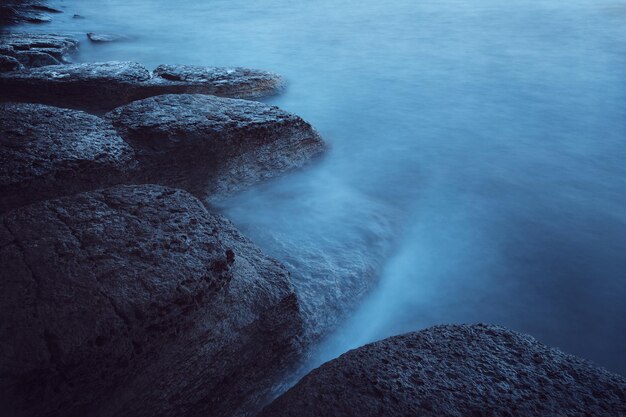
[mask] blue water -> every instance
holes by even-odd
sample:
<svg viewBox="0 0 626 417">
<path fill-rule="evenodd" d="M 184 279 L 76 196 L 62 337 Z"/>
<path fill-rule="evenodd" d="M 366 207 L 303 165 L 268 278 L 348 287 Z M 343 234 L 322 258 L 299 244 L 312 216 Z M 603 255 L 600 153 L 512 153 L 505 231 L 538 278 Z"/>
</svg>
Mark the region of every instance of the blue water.
<svg viewBox="0 0 626 417">
<path fill-rule="evenodd" d="M 308 119 L 332 147 L 326 158 L 308 169 L 284 177 L 223 202 L 222 210 L 267 252 L 287 263 L 303 293 L 310 299 L 311 326 L 331 334 L 313 361 L 318 363 L 371 340 L 440 323 L 490 322 L 531 334 L 547 343 L 626 375 L 626 1 L 592 0 L 431 0 L 214 1 L 127 0 L 57 0 L 51 2 L 67 12 L 36 30 L 83 34 L 88 31 L 133 35 L 131 42 L 94 46 L 84 42 L 78 61 L 134 60 L 153 67 L 162 63 L 253 66 L 280 72 L 290 83 L 286 93 L 269 101 Z M 342 288 L 358 289 L 367 276 L 376 278 L 368 296 L 361 299 L 345 293 Z M 356 309 L 344 320 L 342 306 L 354 304 Z M 71 19 L 78 12 L 86 19 Z"/>
</svg>

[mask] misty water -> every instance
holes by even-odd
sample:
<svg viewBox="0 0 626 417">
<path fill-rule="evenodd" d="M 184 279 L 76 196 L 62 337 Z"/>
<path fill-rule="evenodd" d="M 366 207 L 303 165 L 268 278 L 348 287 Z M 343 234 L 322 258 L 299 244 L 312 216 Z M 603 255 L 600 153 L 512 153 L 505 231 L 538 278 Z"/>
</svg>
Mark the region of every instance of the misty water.
<svg viewBox="0 0 626 417">
<path fill-rule="evenodd" d="M 163 63 L 258 67 L 281 73 L 289 84 L 283 95 L 266 100 L 311 121 L 331 147 L 325 158 L 306 169 L 279 178 L 223 202 L 219 208 L 267 253 L 283 261 L 301 283 L 323 281 L 325 293 L 311 292 L 319 316 L 338 319 L 342 300 L 342 283 L 374 278 L 372 289 L 321 346 L 312 366 L 372 340 L 437 324 L 484 322 L 504 325 L 626 375 L 626 1 L 584 0 L 389 0 L 246 1 L 172 0 L 55 0 L 50 4 L 66 11 L 47 25 L 19 29 L 76 34 L 83 41 L 76 61 L 135 60 L 151 68 Z M 91 46 L 83 34 L 91 32 L 131 35 L 130 41 Z M 85 19 L 72 19 L 75 12 Z"/>
</svg>

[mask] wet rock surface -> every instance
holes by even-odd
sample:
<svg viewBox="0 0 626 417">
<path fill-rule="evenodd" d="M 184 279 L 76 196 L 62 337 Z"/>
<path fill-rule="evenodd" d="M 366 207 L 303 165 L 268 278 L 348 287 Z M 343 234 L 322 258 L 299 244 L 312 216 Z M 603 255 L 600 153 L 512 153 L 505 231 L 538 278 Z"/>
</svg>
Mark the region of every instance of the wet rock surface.
<svg viewBox="0 0 626 417">
<path fill-rule="evenodd" d="M 116 109 L 106 115 L 123 138 L 132 145 L 146 170 L 144 179 L 182 187 L 204 197 L 211 197 L 227 195 L 246 186 L 286 171 L 303 166 L 324 149 L 323 141 L 311 126 L 299 117 L 264 103 L 202 95 L 183 95 L 162 95 L 134 102 Z"/>
<path fill-rule="evenodd" d="M 43 1 L 33 0 L 3 0 L 0 4 L 0 25 L 9 25 L 27 22 L 28 23 L 46 23 L 50 21 L 49 13 L 62 13 L 62 11 L 48 6 Z"/>
<path fill-rule="evenodd" d="M 99 118 L 81 111 L 71 110 L 36 104 L 1 103 L 0 108 L 0 212 L 22 205 L 48 198 L 90 190 L 104 186 L 117 184 L 127 180 L 136 167 L 134 152 L 130 146 L 120 138 L 110 124 Z"/>
<path fill-rule="evenodd" d="M 130 39 L 129 37 L 124 35 L 108 34 L 103 34 L 90 32 L 86 34 L 88 39 L 92 42 L 97 43 L 107 43 L 121 41 Z"/>
<path fill-rule="evenodd" d="M 621 416 L 626 414 L 626 381 L 621 377 L 594 366 L 583 360 L 541 344 L 531 337 L 496 326 L 482 325 L 446 325 L 390 338 L 351 351 L 311 372 L 294 387 L 276 400 L 261 413 L 262 417 L 287 416 L 362 416 L 542 416 Z"/>
<path fill-rule="evenodd" d="M 0 216 L 0 294 L 2 298 L 0 330 L 0 408 L 10 416 L 227 416 L 259 405 L 272 381 L 299 350 L 298 340 L 301 329 L 297 303 L 285 268 L 259 251 L 224 218 L 208 213 L 202 204 L 186 192 L 152 185 L 114 187 L 24 206 Z"/>
<path fill-rule="evenodd" d="M 140 64 L 129 62 L 104 62 L 98 63 L 55 65 L 21 71 L 3 72 L 0 76 L 0 87 L 3 91 L 2 100 L 35 102 L 98 112 L 103 112 L 136 100 L 167 93 L 193 93 L 219 95 L 240 98 L 255 98 L 275 94 L 283 85 L 279 76 L 259 70 L 241 69 L 225 69 L 181 66 L 160 66 L 153 74 Z"/>
<path fill-rule="evenodd" d="M 52 65 L 66 62 L 69 56 L 77 50 L 78 45 L 78 41 L 72 37 L 50 34 L 20 33 L 6 33 L 0 33 L 0 54 L 12 56 L 26 66 L 31 66 L 36 67 L 46 65 Z"/>
<path fill-rule="evenodd" d="M 229 68 L 195 66 L 189 65 L 161 65 L 155 69 L 153 83 L 158 86 L 169 87 L 168 93 L 190 93 L 209 94 L 224 97 L 249 99 L 262 97 L 279 92 L 283 87 L 283 79 L 276 74 L 261 70 L 237 67 Z"/>
</svg>

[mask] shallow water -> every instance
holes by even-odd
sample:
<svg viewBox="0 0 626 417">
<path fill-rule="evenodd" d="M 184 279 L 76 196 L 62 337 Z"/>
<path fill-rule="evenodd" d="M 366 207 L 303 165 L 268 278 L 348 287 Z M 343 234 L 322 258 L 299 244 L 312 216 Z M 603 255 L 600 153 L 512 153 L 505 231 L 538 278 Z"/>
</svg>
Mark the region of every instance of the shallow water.
<svg viewBox="0 0 626 417">
<path fill-rule="evenodd" d="M 323 346 L 315 364 L 372 340 L 441 323 L 482 322 L 502 324 L 626 375 L 626 1 L 590 0 L 493 0 L 381 1 L 363 0 L 273 1 L 57 0 L 50 3 L 66 10 L 49 24 L 26 29 L 83 35 L 89 31 L 133 35 L 132 41 L 103 45 L 83 43 L 78 61 L 134 60 L 152 67 L 162 63 L 251 66 L 281 72 L 289 82 L 288 91 L 270 101 L 311 121 L 333 148 L 324 160 L 308 169 L 256 188 L 223 203 L 225 213 L 267 252 L 287 263 L 301 286 L 319 301 L 311 307 L 320 325 L 337 325 L 341 309 L 333 303 L 355 302 L 342 296 L 341 285 L 374 273 L 379 284 Z M 86 19 L 71 19 L 76 12 Z"/>
</svg>

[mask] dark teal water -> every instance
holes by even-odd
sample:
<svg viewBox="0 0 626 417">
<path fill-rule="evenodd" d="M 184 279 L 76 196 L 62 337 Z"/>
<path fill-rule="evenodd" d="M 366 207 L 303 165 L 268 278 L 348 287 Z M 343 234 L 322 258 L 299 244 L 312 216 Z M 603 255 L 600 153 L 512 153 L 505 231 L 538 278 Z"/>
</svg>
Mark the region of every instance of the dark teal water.
<svg viewBox="0 0 626 417">
<path fill-rule="evenodd" d="M 318 299 L 318 314 L 335 316 L 343 282 L 376 273 L 379 284 L 323 346 L 317 363 L 371 340 L 440 323 L 481 321 L 502 324 L 626 375 L 626 1 L 590 0 L 492 0 L 382 1 L 363 0 L 273 1 L 53 0 L 67 12 L 37 30 L 83 34 L 88 31 L 120 33 L 135 36 L 131 42 L 94 46 L 84 43 L 79 60 L 135 60 L 152 67 L 164 63 L 254 66 L 282 73 L 289 82 L 288 91 L 270 102 L 303 116 L 316 127 L 333 148 L 321 163 L 223 202 L 226 214 L 268 253 L 284 261 L 303 282 L 320 282 L 326 292 L 307 294 Z M 75 12 L 86 16 L 84 20 L 70 19 Z"/>
</svg>

